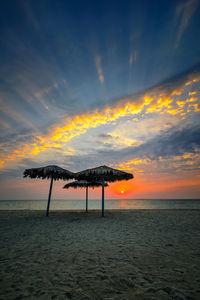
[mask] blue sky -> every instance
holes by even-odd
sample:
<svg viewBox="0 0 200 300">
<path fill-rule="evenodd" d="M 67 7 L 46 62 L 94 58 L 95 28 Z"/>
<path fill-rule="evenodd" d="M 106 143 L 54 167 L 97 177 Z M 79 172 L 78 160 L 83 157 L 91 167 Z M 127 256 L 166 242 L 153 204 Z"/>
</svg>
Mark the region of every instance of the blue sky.
<svg viewBox="0 0 200 300">
<path fill-rule="evenodd" d="M 0 18 L 0 62 L 1 66 L 0 79 L 0 154 L 1 162 L 0 177 L 1 199 L 41 198 L 41 184 L 21 178 L 24 169 L 53 163 L 74 171 L 105 164 L 131 171 L 135 174 L 135 179 L 130 184 L 130 193 L 125 196 L 130 198 L 175 197 L 198 197 L 200 180 L 199 175 L 200 124 L 199 117 L 200 40 L 199 36 L 200 20 L 200 0 L 176 1 L 43 1 L 18 1 L 6 2 L 1 5 Z M 59 183 L 55 194 L 56 198 L 63 198 L 63 192 L 60 188 L 63 183 Z M 114 190 L 111 186 L 108 196 L 115 197 Z M 156 186 L 150 190 L 148 184 L 148 177 L 152 179 L 151 186 Z M 80 198 L 77 191 L 69 197 Z M 189 183 L 188 178 L 194 180 Z M 177 186 L 173 185 L 175 179 Z"/>
</svg>

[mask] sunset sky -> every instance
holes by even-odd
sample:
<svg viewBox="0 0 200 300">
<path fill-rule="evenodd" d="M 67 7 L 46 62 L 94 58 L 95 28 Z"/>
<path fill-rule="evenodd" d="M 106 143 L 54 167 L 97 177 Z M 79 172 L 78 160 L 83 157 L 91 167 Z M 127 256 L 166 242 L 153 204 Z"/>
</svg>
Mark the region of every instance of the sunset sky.
<svg viewBox="0 0 200 300">
<path fill-rule="evenodd" d="M 49 181 L 23 179 L 23 169 L 55 164 L 72 171 L 80 171 L 87 168 L 106 165 L 133 173 L 135 178 L 129 181 L 111 184 L 106 190 L 106 198 L 114 199 L 171 198 L 200 198 L 200 27 L 200 0 L 162 1 L 86 1 L 49 0 L 31 1 L 2 1 L 0 12 L 0 176 L 0 199 L 46 199 L 49 186 Z M 62 186 L 67 182 L 55 182 L 53 197 L 57 199 L 83 199 L 84 190 L 63 190 Z M 90 199 L 100 199 L 100 189 L 91 190 Z"/>
</svg>

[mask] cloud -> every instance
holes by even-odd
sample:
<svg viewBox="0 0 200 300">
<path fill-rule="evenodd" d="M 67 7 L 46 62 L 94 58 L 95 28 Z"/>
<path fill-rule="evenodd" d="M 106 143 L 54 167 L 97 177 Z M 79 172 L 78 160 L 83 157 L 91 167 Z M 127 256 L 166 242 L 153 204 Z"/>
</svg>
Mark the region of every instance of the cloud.
<svg viewBox="0 0 200 300">
<path fill-rule="evenodd" d="M 200 149 L 197 149 L 197 151 L 191 152 L 186 152 L 180 155 L 172 155 L 169 157 L 163 156 L 159 156 L 156 160 L 154 157 L 148 158 L 135 157 L 134 159 L 129 160 L 113 165 L 115 167 L 135 173 L 145 174 L 145 177 L 152 173 L 156 174 L 167 173 L 167 174 L 187 172 L 189 171 L 192 172 L 200 170 Z"/>
<path fill-rule="evenodd" d="M 95 61 L 97 72 L 98 72 L 99 80 L 101 83 L 104 83 L 104 77 L 102 68 L 101 63 L 101 57 L 98 55 L 95 56 Z"/>
<path fill-rule="evenodd" d="M 78 155 L 76 154 L 70 157 L 71 162 L 74 170 L 79 171 L 79 170 L 103 164 L 107 164 L 116 167 L 125 169 L 142 170 L 147 173 L 151 172 L 151 163 L 155 172 L 157 167 L 157 173 L 161 172 L 169 171 L 169 169 L 180 170 L 181 168 L 191 170 L 199 166 L 200 162 L 199 160 L 200 156 L 200 138 L 199 134 L 200 130 L 200 124 L 197 122 L 193 125 L 189 123 L 186 124 L 182 123 L 178 130 L 176 125 L 171 128 L 163 130 L 160 133 L 141 144 L 128 146 L 123 148 L 117 147 L 116 149 L 110 142 L 109 147 L 94 147 L 87 145 L 90 150 L 80 151 Z M 162 170 L 160 171 L 159 165 L 162 163 Z M 182 162 L 180 159 L 182 156 Z M 167 162 L 169 159 L 169 165 Z M 100 146 L 102 146 L 101 142 Z"/>
<path fill-rule="evenodd" d="M 8 129 L 9 128 L 11 128 L 11 126 L 7 121 L 0 119 L 0 126 Z"/>
<path fill-rule="evenodd" d="M 196 0 L 187 0 L 182 2 L 177 6 L 176 11 L 177 16 L 180 18 L 180 23 L 177 36 L 176 43 L 176 48 L 178 48 L 179 43 L 185 30 L 189 24 L 191 18 L 195 11 L 197 7 L 198 1 Z"/>
<path fill-rule="evenodd" d="M 27 21 L 31 23 L 31 24 L 36 30 L 40 30 L 40 26 L 38 21 L 35 16 L 33 10 L 31 6 L 31 2 L 29 1 L 21 1 L 18 3 L 20 3 L 25 12 L 26 18 L 27 16 Z"/>
<path fill-rule="evenodd" d="M 181 130 L 177 130 L 171 133 L 170 132 L 170 131 L 162 135 L 158 141 L 157 139 L 157 146 L 155 150 L 154 148 L 154 153 L 160 156 L 169 155 L 167 156 L 173 155 L 177 155 L 182 154 L 185 152 L 194 152 L 196 148 L 196 147 L 200 148 L 200 134 L 199 136 L 200 129 L 200 125 L 198 124 L 197 126 L 193 126 L 182 128 Z"/>
<path fill-rule="evenodd" d="M 73 139 L 85 134 L 90 130 L 101 126 L 116 125 L 116 122 L 120 123 L 124 123 L 128 118 L 132 118 L 136 116 L 141 120 L 155 114 L 166 114 L 174 116 L 180 120 L 183 120 L 186 116 L 191 115 L 194 117 L 194 113 L 198 113 L 199 109 L 199 105 L 198 101 L 199 97 L 198 92 L 195 96 L 194 103 L 187 102 L 194 96 L 192 94 L 188 99 L 188 92 L 194 89 L 193 85 L 196 85 L 200 79 L 200 73 L 195 73 L 185 76 L 183 80 L 177 82 L 156 87 L 140 94 L 126 97 L 111 105 L 95 111 L 64 118 L 61 124 L 56 124 L 49 129 L 48 133 L 35 135 L 23 143 L 17 145 L 19 146 L 12 149 L 8 149 L 7 153 L 1 153 L 1 167 L 10 162 L 22 159 L 24 157 L 31 158 L 43 152 L 53 148 L 63 148 Z M 137 146 L 141 144 L 140 139 L 137 140 L 131 137 L 123 137 L 120 133 L 114 136 L 111 131 L 107 133 L 116 139 L 118 135 L 121 139 L 121 144 L 120 148 L 127 146 Z M 179 97 L 183 100 L 178 102 Z M 174 91 L 179 91 L 178 94 Z"/>
<path fill-rule="evenodd" d="M 103 164 L 107 164 L 113 167 L 139 173 L 145 173 L 146 175 L 150 173 L 162 173 L 179 172 L 199 170 L 200 168 L 200 138 L 199 134 L 200 130 L 200 124 L 194 126 L 184 127 L 179 130 L 175 127 L 171 128 L 170 130 L 166 130 L 159 135 L 146 142 L 141 145 L 123 148 L 122 150 L 110 148 L 106 149 L 101 149 L 94 151 L 89 155 L 85 155 L 73 156 L 71 159 L 73 167 L 76 170 L 82 169 Z"/>
<path fill-rule="evenodd" d="M 129 64 L 132 65 L 134 61 L 135 62 L 136 61 L 138 56 L 138 52 L 137 51 L 133 51 L 130 56 L 129 60 Z"/>
<path fill-rule="evenodd" d="M 116 150 L 117 151 L 105 151 L 105 153 L 102 153 L 102 156 L 110 158 L 121 161 L 136 159 L 152 160 L 156 160 L 160 157 L 164 157 L 169 158 L 173 156 L 183 155 L 186 153 L 199 153 L 200 145 L 200 134 L 199 136 L 200 128 L 200 124 L 195 124 L 194 126 L 190 124 L 186 127 L 182 127 L 178 131 L 176 126 L 164 131 L 160 132 L 160 134 L 144 143 L 136 147 L 127 147 L 120 151 Z"/>
<path fill-rule="evenodd" d="M 132 157 L 137 159 L 138 157 L 145 160 L 149 162 L 156 160 L 161 160 L 161 158 L 164 158 L 166 162 L 171 158 L 176 157 L 181 157 L 181 156 L 185 159 L 194 156 L 193 158 L 196 163 L 200 164 L 199 157 L 200 159 L 200 134 L 199 136 L 200 128 L 200 124 L 194 126 L 184 127 L 178 130 L 176 127 L 167 130 L 160 135 L 136 148 L 128 149 L 125 150 L 124 153 L 127 157 L 131 158 Z M 189 156 L 185 155 L 189 152 Z"/>
<path fill-rule="evenodd" d="M 100 133 L 102 134 L 98 134 L 97 137 L 104 139 L 108 139 L 112 138 L 112 135 L 108 134 Z"/>
<path fill-rule="evenodd" d="M 21 177 L 25 168 L 37 167 L 52 164 L 56 164 L 71 170 L 72 171 L 81 171 L 79 170 L 104 164 L 117 168 L 132 172 L 136 175 L 136 178 L 146 176 L 152 176 L 156 174 L 165 174 L 191 172 L 199 171 L 200 165 L 200 138 L 199 134 L 200 130 L 200 124 L 197 123 L 193 125 L 188 125 L 179 129 L 175 126 L 165 131 L 143 144 L 135 147 L 126 147 L 121 150 L 110 147 L 102 149 L 93 148 L 91 152 L 80 154 L 73 153 L 73 148 L 66 153 L 59 148 L 57 153 L 54 149 L 48 150 L 48 155 L 44 154 L 43 156 L 32 158 L 26 158 L 22 157 L 17 167 L 7 167 L 7 169 L 2 169 L 1 176 L 1 181 L 8 180 L 12 177 Z"/>
<path fill-rule="evenodd" d="M 35 128 L 34 124 L 33 124 L 25 118 L 18 112 L 9 107 L 6 103 L 6 99 L 2 99 L 1 97 L 0 101 L 1 113 L 8 119 L 10 119 L 16 121 L 20 123 L 24 123 L 24 125 L 29 127 L 35 129 Z"/>
</svg>

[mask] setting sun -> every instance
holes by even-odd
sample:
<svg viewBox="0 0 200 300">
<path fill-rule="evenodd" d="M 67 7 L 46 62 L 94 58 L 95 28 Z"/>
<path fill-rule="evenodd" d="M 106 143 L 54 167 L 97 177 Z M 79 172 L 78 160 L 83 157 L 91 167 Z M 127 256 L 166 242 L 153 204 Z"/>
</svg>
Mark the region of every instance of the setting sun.
<svg viewBox="0 0 200 300">
<path fill-rule="evenodd" d="M 122 197 L 126 197 L 126 198 L 132 194 L 134 189 L 133 187 L 133 183 L 134 184 L 132 180 L 130 180 L 130 182 L 123 181 L 121 182 L 116 182 L 109 185 L 109 189 L 111 193 L 112 193 L 114 197 L 118 196 L 121 200 Z"/>
</svg>

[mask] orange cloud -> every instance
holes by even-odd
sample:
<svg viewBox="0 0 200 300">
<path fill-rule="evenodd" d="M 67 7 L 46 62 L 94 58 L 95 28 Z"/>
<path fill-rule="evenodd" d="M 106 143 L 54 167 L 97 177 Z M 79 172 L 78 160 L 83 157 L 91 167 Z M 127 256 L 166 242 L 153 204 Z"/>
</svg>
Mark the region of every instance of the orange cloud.
<svg viewBox="0 0 200 300">
<path fill-rule="evenodd" d="M 199 82 L 199 75 L 198 77 L 191 80 L 185 83 L 185 86 L 190 85 L 193 83 L 197 82 L 198 80 Z"/>
<path fill-rule="evenodd" d="M 185 100 L 174 100 L 175 90 L 168 94 L 164 92 L 160 92 L 161 88 L 158 88 L 158 91 L 154 89 L 148 92 L 143 95 L 139 96 L 139 101 L 135 102 L 135 97 L 128 97 L 118 102 L 115 106 L 106 108 L 101 111 L 96 110 L 96 111 L 74 116 L 74 117 L 63 120 L 63 125 L 57 125 L 46 135 L 41 136 L 37 135 L 31 143 L 23 145 L 11 151 L 11 153 L 7 155 L 1 155 L 1 163 L 0 167 L 4 167 L 7 162 L 25 157 L 32 157 L 37 155 L 41 152 L 49 149 L 53 147 L 62 147 L 68 143 L 73 138 L 85 133 L 91 128 L 95 128 L 101 125 L 112 124 L 121 117 L 134 116 L 139 114 L 158 113 L 156 112 L 167 113 L 174 115 L 178 115 L 182 118 L 185 113 L 194 112 L 198 112 L 200 109 L 197 103 L 188 104 L 188 110 L 184 111 L 183 108 L 185 104 L 184 103 L 197 101 L 198 97 L 192 97 Z M 187 85 L 200 80 L 200 77 L 196 76 L 197 77 L 192 79 L 181 86 L 183 92 Z"/>
<path fill-rule="evenodd" d="M 177 155 L 169 157 L 166 158 L 161 156 L 156 160 L 152 159 L 148 157 L 144 158 L 137 157 L 133 159 L 118 163 L 117 165 L 112 165 L 112 167 L 121 169 L 129 172 L 133 172 L 135 174 L 140 177 L 143 176 L 143 173 L 147 174 L 151 173 L 151 174 L 156 171 L 157 174 L 158 170 L 163 170 L 167 171 L 168 169 L 172 169 L 182 171 L 186 165 L 188 170 L 189 169 L 191 168 L 187 166 L 198 166 L 200 163 L 200 149 L 196 149 L 195 152 L 187 152 L 181 155 Z"/>
<path fill-rule="evenodd" d="M 197 91 L 193 91 L 188 93 L 189 95 L 193 95 L 197 94 Z"/>
</svg>

